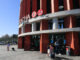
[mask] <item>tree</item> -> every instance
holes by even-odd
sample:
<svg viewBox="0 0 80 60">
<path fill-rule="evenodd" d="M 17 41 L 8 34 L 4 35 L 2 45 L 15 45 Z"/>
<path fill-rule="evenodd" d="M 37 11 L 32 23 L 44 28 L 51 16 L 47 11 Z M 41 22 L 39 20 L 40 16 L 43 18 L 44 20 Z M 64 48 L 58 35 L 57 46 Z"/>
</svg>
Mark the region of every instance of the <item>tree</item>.
<svg viewBox="0 0 80 60">
<path fill-rule="evenodd" d="M 8 42 L 12 44 L 14 43 L 12 42 L 17 43 L 18 41 L 18 35 L 16 34 L 12 34 L 14 35 L 10 36 L 7 34 L 1 37 L 0 38 L 0 42 L 4 42 L 4 44 L 7 44 Z"/>
</svg>

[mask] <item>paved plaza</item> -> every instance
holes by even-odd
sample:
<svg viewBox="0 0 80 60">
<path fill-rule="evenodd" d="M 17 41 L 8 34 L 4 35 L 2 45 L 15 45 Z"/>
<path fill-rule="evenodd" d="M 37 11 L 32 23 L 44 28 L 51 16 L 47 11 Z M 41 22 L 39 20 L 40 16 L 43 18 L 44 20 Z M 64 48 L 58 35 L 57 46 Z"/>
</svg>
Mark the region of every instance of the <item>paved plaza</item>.
<svg viewBox="0 0 80 60">
<path fill-rule="evenodd" d="M 10 46 L 10 51 L 7 51 L 7 49 L 6 45 L 0 45 L 0 60 L 80 60 L 80 56 L 72 56 L 60 55 L 56 55 L 56 58 L 55 59 L 51 59 L 51 58 L 46 55 L 48 54 L 42 54 L 38 51 L 25 51 L 22 49 L 17 49 L 17 45 L 14 45 Z M 17 51 L 12 51 L 11 47 L 12 48 L 13 46 L 16 50 Z"/>
</svg>

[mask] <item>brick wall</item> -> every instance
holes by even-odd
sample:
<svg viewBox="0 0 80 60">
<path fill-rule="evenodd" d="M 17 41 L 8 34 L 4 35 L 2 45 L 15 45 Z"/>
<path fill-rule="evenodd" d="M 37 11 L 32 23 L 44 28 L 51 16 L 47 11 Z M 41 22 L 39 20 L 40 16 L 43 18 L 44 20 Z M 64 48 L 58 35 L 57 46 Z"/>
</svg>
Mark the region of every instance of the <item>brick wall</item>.
<svg viewBox="0 0 80 60">
<path fill-rule="evenodd" d="M 30 50 L 30 36 L 25 36 L 24 45 L 24 50 Z"/>
<path fill-rule="evenodd" d="M 21 50 L 22 46 L 22 38 L 20 36 L 18 39 L 18 48 L 20 48 Z"/>
</svg>

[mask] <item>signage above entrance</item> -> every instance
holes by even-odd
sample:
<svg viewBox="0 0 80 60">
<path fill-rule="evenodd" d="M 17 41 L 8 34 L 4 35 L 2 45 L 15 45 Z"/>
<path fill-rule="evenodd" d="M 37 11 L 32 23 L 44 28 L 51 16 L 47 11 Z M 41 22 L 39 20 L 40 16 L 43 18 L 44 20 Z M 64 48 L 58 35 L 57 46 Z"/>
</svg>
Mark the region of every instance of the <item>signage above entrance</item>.
<svg viewBox="0 0 80 60">
<path fill-rule="evenodd" d="M 37 14 L 36 11 L 33 11 L 32 14 L 32 18 L 36 17 Z"/>
<path fill-rule="evenodd" d="M 39 10 L 38 11 L 38 16 L 41 16 L 43 14 L 43 10 L 41 9 Z"/>
</svg>

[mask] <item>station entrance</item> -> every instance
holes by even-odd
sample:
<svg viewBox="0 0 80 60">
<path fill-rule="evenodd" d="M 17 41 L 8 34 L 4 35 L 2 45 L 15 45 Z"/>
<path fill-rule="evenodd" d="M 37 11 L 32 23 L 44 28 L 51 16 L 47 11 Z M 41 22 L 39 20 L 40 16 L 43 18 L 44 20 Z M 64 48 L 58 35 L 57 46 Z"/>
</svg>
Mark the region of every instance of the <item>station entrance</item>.
<svg viewBox="0 0 80 60">
<path fill-rule="evenodd" d="M 32 48 L 29 49 L 33 50 L 38 51 L 40 50 L 40 35 L 35 35 L 31 36 L 31 43 L 30 47 Z"/>
<path fill-rule="evenodd" d="M 65 34 L 50 34 L 49 37 L 49 43 L 53 44 L 54 45 L 54 49 L 56 54 L 66 54 L 66 45 Z"/>
<path fill-rule="evenodd" d="M 66 45 L 65 34 L 49 34 L 49 43 L 52 43 L 55 47 L 55 53 L 58 54 L 66 54 Z M 31 36 L 31 40 L 30 49 L 32 50 L 39 51 L 40 49 L 40 35 L 33 35 Z"/>
</svg>

